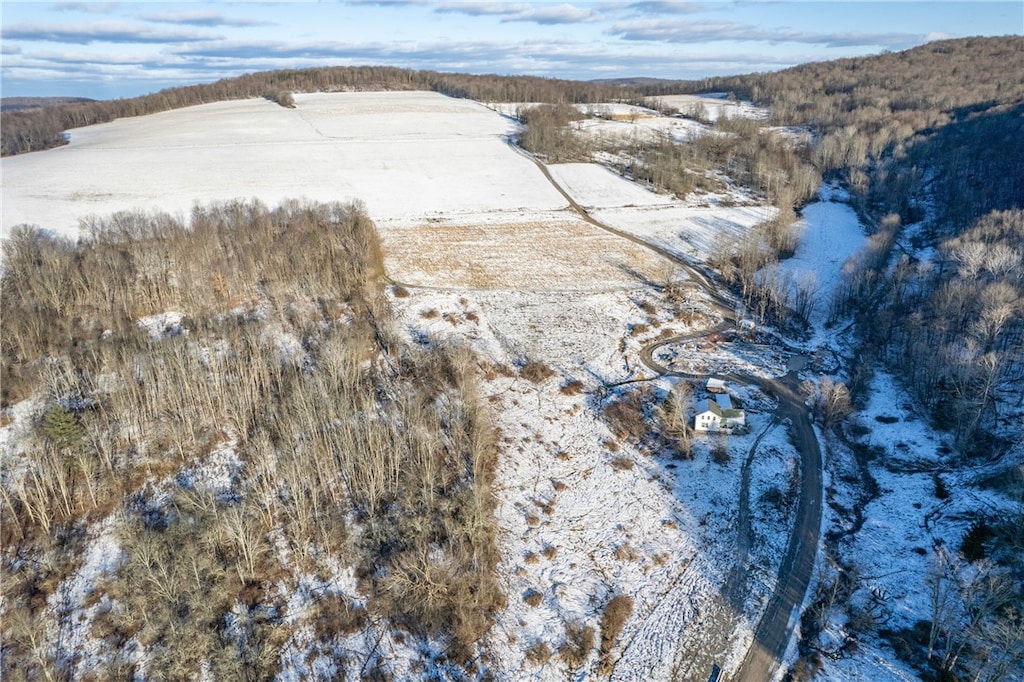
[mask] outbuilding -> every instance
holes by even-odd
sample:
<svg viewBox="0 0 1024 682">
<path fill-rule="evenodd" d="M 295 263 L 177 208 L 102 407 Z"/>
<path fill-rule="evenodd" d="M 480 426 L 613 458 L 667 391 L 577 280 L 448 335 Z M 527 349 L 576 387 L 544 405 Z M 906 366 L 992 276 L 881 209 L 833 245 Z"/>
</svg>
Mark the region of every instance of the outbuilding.
<svg viewBox="0 0 1024 682">
<path fill-rule="evenodd" d="M 706 389 L 709 393 L 718 394 L 722 394 L 726 393 L 726 383 L 724 380 L 715 378 L 708 378 L 706 385 Z"/>
</svg>

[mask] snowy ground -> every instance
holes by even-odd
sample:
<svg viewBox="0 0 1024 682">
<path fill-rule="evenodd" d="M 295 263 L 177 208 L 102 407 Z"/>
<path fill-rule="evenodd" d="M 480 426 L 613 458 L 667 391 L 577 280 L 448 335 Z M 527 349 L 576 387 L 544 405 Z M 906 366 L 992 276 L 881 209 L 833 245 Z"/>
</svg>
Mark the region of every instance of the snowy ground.
<svg viewBox="0 0 1024 682">
<path fill-rule="evenodd" d="M 722 94 L 717 96 L 709 95 L 666 95 L 652 98 L 663 105 L 676 108 L 684 115 L 692 115 L 698 113 L 712 121 L 724 116 L 730 118 L 751 118 L 761 120 L 767 119 L 769 114 L 768 110 L 748 103 L 730 100 Z"/>
<path fill-rule="evenodd" d="M 1013 503 L 1000 493 L 977 486 L 976 481 L 986 470 L 983 464 L 950 474 L 948 458 L 954 456 L 946 436 L 931 429 L 912 401 L 889 374 L 880 373 L 874 378 L 869 405 L 856 417 L 870 431 L 862 440 L 876 448 L 877 458 L 870 463 L 870 473 L 879 485 L 879 495 L 864 509 L 865 521 L 859 533 L 843 542 L 841 551 L 860 573 L 862 585 L 853 598 L 855 606 L 866 608 L 873 595 L 881 597 L 882 626 L 895 630 L 912 627 L 916 621 L 929 618 L 930 608 L 927 579 L 934 565 L 937 547 L 943 546 L 955 551 L 979 510 L 1005 509 Z M 859 637 L 859 651 L 851 657 L 829 662 L 819 679 L 830 681 L 884 679 L 916 681 L 918 675 L 895 659 L 888 643 L 871 634 Z M 830 465 L 834 476 L 841 477 L 853 465 L 839 458 Z M 936 495 L 935 475 L 939 476 L 950 493 L 945 500 Z M 836 619 L 833 635 L 844 629 L 842 619 Z M 832 497 L 842 504 L 848 504 L 840 491 Z M 841 529 L 843 520 L 835 522 Z"/>
<path fill-rule="evenodd" d="M 133 209 L 187 212 L 194 202 L 256 197 L 271 205 L 287 197 L 329 201 L 361 200 L 380 229 L 420 222 L 434 216 L 474 213 L 558 210 L 566 203 L 526 159 L 509 147 L 505 139 L 517 125 L 474 102 L 424 92 L 296 94 L 297 109 L 286 109 L 263 99 L 214 103 L 72 130 L 69 146 L 3 159 L 3 234 L 18 223 L 33 223 L 50 230 L 74 234 L 81 216 Z"/>
<path fill-rule="evenodd" d="M 823 332 L 825 323 L 829 315 L 829 308 L 843 275 L 843 266 L 848 258 L 864 246 L 867 240 L 865 231 L 852 207 L 845 201 L 849 198 L 846 192 L 834 186 L 825 186 L 819 191 L 818 200 L 804 207 L 795 228 L 800 231 L 800 242 L 794 256 L 781 262 L 776 266 L 796 285 L 806 281 L 810 283 L 814 292 L 810 321 L 813 329 Z"/>
<path fill-rule="evenodd" d="M 774 207 L 751 202 L 737 205 L 744 197 L 737 193 L 726 195 L 693 195 L 682 200 L 653 192 L 596 164 L 572 163 L 551 165 L 550 173 L 590 215 L 604 224 L 696 262 L 706 262 L 716 249 L 740 239 L 756 224 L 775 216 Z"/>
</svg>

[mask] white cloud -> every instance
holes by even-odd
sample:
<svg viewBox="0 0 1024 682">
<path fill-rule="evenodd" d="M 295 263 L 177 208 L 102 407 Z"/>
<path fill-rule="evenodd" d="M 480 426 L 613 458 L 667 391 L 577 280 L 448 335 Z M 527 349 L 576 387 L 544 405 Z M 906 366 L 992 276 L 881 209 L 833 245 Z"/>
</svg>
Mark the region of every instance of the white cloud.
<svg viewBox="0 0 1024 682">
<path fill-rule="evenodd" d="M 52 9 L 61 12 L 75 11 L 79 12 L 103 14 L 109 13 L 116 9 L 119 3 L 115 2 L 63 2 L 52 5 Z"/>
<path fill-rule="evenodd" d="M 143 20 L 153 22 L 208 27 L 227 26 L 242 27 L 268 25 L 268 22 L 238 18 L 226 17 L 218 12 L 194 11 L 186 12 L 163 12 L 144 14 L 138 17 Z"/>
<path fill-rule="evenodd" d="M 606 33 L 631 41 L 652 41 L 681 43 L 731 41 L 744 42 L 799 43 L 830 47 L 877 46 L 900 49 L 919 44 L 925 41 L 925 35 L 908 33 L 850 33 L 836 32 L 828 33 L 766 28 L 731 21 L 703 22 L 672 21 L 646 19 L 640 20 L 617 22 Z"/>
<path fill-rule="evenodd" d="M 456 2 L 440 4 L 435 11 L 439 13 L 456 13 L 474 16 L 497 16 L 503 22 L 528 22 L 547 25 L 558 24 L 588 23 L 600 20 L 601 15 L 594 10 L 578 7 L 565 3 L 557 5 L 495 2 L 485 3 L 469 3 Z"/>
<path fill-rule="evenodd" d="M 166 43 L 192 41 L 214 40 L 219 37 L 209 34 L 183 30 L 158 30 L 147 26 L 117 21 L 68 24 L 21 24 L 3 28 L 3 40 L 42 41 L 75 44 L 89 44 L 97 42 L 122 43 Z"/>
</svg>

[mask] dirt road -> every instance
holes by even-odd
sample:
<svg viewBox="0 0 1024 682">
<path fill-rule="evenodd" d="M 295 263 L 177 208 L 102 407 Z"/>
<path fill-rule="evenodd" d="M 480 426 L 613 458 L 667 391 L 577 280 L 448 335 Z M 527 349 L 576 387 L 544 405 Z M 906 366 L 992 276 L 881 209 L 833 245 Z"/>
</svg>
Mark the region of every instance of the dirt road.
<svg viewBox="0 0 1024 682">
<path fill-rule="evenodd" d="M 800 454 L 800 493 L 794 526 L 791 531 L 785 556 L 780 566 L 777 585 L 756 629 L 754 642 L 739 668 L 728 679 L 739 681 L 761 682 L 772 679 L 789 645 L 812 574 L 820 538 L 823 489 L 821 452 L 808 409 L 799 393 L 799 379 L 794 371 L 777 380 L 747 375 L 731 375 L 723 377 L 740 383 L 755 384 L 767 393 L 778 397 L 774 418 L 788 424 L 794 442 Z M 672 371 L 656 362 L 652 356 L 658 347 L 694 338 L 690 335 L 666 340 L 642 349 L 641 360 L 651 370 L 665 376 L 693 377 L 694 375 Z M 736 597 L 744 592 L 746 566 L 736 565 L 725 589 L 727 599 L 735 603 Z M 750 536 L 748 515 L 739 522 L 748 526 L 737 530 L 741 538 Z M 741 490 L 741 496 L 749 496 L 749 490 Z M 741 506 L 746 506 L 747 500 L 741 500 Z"/>
</svg>

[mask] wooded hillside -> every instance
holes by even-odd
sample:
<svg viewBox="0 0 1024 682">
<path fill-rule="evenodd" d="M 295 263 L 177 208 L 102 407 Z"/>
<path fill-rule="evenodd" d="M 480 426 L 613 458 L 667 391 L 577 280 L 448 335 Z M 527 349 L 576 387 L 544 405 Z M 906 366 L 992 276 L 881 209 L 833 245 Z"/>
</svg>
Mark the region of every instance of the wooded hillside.
<svg viewBox="0 0 1024 682">
<path fill-rule="evenodd" d="M 1024 108 L 1024 70 L 1010 66 L 1024 63 L 1024 37 L 1011 36 L 938 41 L 902 52 L 808 64 L 773 73 L 717 78 L 645 88 L 650 95 L 679 90 L 706 92 L 724 91 L 769 107 L 774 124 L 808 126 L 817 132 L 817 164 L 822 172 L 839 171 L 849 182 L 862 211 L 877 217 L 896 211 L 905 223 L 923 218 L 930 182 L 939 184 L 931 198 L 939 200 L 940 217 L 962 228 L 986 212 L 1024 206 Z"/>
<path fill-rule="evenodd" d="M 312 628 L 317 646 L 326 648 L 382 619 L 418 635 L 442 638 L 453 666 L 469 662 L 504 598 L 497 583 L 491 483 L 496 454 L 488 414 L 476 394 L 475 362 L 458 348 L 410 349 L 391 330 L 382 284 L 382 260 L 374 227 L 358 205 L 285 204 L 272 210 L 255 202 L 196 207 L 188 220 L 127 212 L 93 222 L 90 238 L 74 244 L 33 228 L 17 228 L 3 243 L 2 309 L 3 325 L 3 403 L 32 411 L 16 452 L 0 462 L 0 560 L 5 608 L 0 669 L 3 679 L 132 679 L 193 679 L 205 665 L 215 679 L 271 679 L 282 662 L 282 649 L 297 628 Z M 82 569 L 90 535 L 99 527 L 122 558 L 90 580 L 88 603 L 56 590 Z M 66 635 L 73 630 L 93 642 L 98 658 L 82 663 Z M 372 677 L 379 663 L 371 649 L 357 664 Z"/>
</svg>

